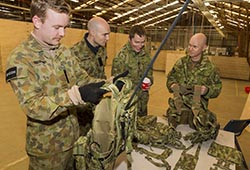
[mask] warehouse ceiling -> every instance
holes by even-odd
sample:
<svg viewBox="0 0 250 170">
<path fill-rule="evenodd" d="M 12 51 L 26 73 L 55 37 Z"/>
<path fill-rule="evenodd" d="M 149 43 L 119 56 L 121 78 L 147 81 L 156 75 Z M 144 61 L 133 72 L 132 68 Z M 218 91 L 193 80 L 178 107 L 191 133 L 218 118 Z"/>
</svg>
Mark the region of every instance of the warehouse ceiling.
<svg viewBox="0 0 250 170">
<path fill-rule="evenodd" d="M 114 32 L 120 29 L 128 30 L 132 25 L 139 24 L 144 26 L 148 29 L 167 29 L 172 24 L 185 2 L 185 0 L 65 0 L 69 3 L 73 10 L 71 25 L 77 28 L 86 28 L 86 24 L 89 19 L 94 16 L 100 16 L 107 20 Z M 223 35 L 223 32 L 228 31 L 234 31 L 249 30 L 250 20 L 250 0 L 191 0 L 187 8 L 183 13 L 176 26 L 190 26 L 213 27 Z M 0 0 L 0 18 L 3 18 L 22 21 L 30 21 L 29 8 L 31 0 Z"/>
</svg>

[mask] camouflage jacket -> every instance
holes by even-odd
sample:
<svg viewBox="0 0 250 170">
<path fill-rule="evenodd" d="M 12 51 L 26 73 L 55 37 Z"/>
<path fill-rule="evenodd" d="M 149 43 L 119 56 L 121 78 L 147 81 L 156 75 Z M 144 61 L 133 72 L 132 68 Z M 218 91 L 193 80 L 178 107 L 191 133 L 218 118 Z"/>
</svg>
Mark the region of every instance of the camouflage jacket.
<svg viewBox="0 0 250 170">
<path fill-rule="evenodd" d="M 150 55 L 143 49 L 141 52 L 137 53 L 133 50 L 129 42 L 126 44 L 125 44 L 118 54 L 114 57 L 112 65 L 112 69 L 111 73 L 114 77 L 115 76 L 127 70 L 129 70 L 129 73 L 127 77 L 130 78 L 133 84 L 133 87 L 136 87 L 139 81 L 143 75 L 151 60 Z M 148 77 L 151 81 L 152 85 L 153 83 L 153 73 L 152 68 L 151 68 L 146 77 Z"/>
<path fill-rule="evenodd" d="M 213 98 L 217 97 L 220 93 L 221 92 L 222 84 L 218 72 L 213 63 L 209 60 L 207 56 L 202 56 L 202 57 L 199 63 L 197 63 L 192 69 L 192 62 L 189 56 L 185 56 L 185 57 L 180 58 L 175 64 L 170 72 L 168 73 L 166 85 L 170 93 L 172 93 L 173 92 L 170 87 L 173 83 L 176 83 L 180 85 L 185 86 L 203 85 L 207 87 L 208 88 L 208 92 L 204 95 L 201 96 L 201 103 L 205 110 L 206 108 L 207 110 L 208 102 L 209 98 Z M 191 108 L 193 99 L 193 94 L 188 94 L 184 96 L 182 96 L 182 97 L 184 104 L 185 104 Z"/>
<path fill-rule="evenodd" d="M 84 38 L 79 42 L 74 45 L 71 49 L 71 50 L 75 55 L 79 61 L 80 66 L 85 70 L 86 70 L 89 75 L 93 77 L 106 79 L 105 71 L 105 67 L 107 58 L 107 53 L 105 48 L 100 46 L 96 54 L 89 48 L 87 43 L 86 36 L 88 34 L 85 34 Z"/>
<path fill-rule="evenodd" d="M 45 50 L 31 34 L 27 40 L 14 49 L 7 61 L 6 81 L 10 83 L 19 101 L 20 105 L 27 117 L 27 122 L 26 149 L 29 155 L 37 155 L 44 156 L 62 152 L 71 148 L 78 137 L 79 133 L 79 127 L 73 106 L 67 93 L 67 90 L 75 84 L 82 85 L 92 82 L 100 81 L 89 77 L 85 71 L 81 69 L 74 57 L 72 57 L 71 52 L 63 46 L 59 46 L 56 50 Z"/>
</svg>

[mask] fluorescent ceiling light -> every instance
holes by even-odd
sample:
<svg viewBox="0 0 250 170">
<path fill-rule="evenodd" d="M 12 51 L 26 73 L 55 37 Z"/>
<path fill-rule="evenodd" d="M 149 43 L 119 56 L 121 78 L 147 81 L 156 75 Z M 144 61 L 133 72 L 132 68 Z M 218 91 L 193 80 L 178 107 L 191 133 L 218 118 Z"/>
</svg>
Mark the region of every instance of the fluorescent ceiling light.
<svg viewBox="0 0 250 170">
<path fill-rule="evenodd" d="M 102 8 L 98 6 L 94 6 L 95 9 L 101 10 Z"/>
<path fill-rule="evenodd" d="M 205 6 L 209 6 L 211 4 L 209 2 L 205 2 L 204 4 Z"/>
</svg>

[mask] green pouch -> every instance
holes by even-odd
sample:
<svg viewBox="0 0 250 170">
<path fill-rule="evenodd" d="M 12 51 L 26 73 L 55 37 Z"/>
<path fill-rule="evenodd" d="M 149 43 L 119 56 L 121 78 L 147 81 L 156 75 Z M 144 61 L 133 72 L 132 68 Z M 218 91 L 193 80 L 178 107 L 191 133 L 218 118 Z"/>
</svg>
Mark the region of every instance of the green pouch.
<svg viewBox="0 0 250 170">
<path fill-rule="evenodd" d="M 224 164 L 225 164 L 224 169 L 230 165 L 229 163 L 233 163 L 241 166 L 242 164 L 242 153 L 235 148 L 234 148 L 227 146 L 219 144 L 215 142 L 213 142 L 210 146 L 208 153 L 209 155 L 217 158 L 218 162 L 218 163 L 213 165 L 218 166 L 222 167 L 220 166 Z"/>
<path fill-rule="evenodd" d="M 198 161 L 200 149 L 201 149 L 201 144 L 202 143 L 198 144 L 197 151 L 196 149 L 195 155 L 188 154 L 187 151 L 193 147 L 195 145 L 192 145 L 182 152 L 181 156 L 176 164 L 174 168 L 174 170 L 194 170 Z"/>
</svg>

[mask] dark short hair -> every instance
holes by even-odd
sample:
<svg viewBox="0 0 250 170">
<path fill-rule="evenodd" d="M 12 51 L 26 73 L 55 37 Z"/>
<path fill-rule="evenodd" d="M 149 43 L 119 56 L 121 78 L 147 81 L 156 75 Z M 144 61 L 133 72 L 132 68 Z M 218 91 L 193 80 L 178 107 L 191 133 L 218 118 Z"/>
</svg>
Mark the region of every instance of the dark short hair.
<svg viewBox="0 0 250 170">
<path fill-rule="evenodd" d="M 141 37 L 142 36 L 146 36 L 146 32 L 143 26 L 139 25 L 135 25 L 130 29 L 129 33 L 129 37 L 130 39 L 134 38 L 135 34 L 139 35 Z"/>
<path fill-rule="evenodd" d="M 63 0 L 32 0 L 30 7 L 31 18 L 32 18 L 36 15 L 41 18 L 41 19 L 43 23 L 46 17 L 46 11 L 49 9 L 51 9 L 55 11 L 60 13 L 64 13 L 70 15 L 71 11 L 71 7 Z"/>
</svg>

